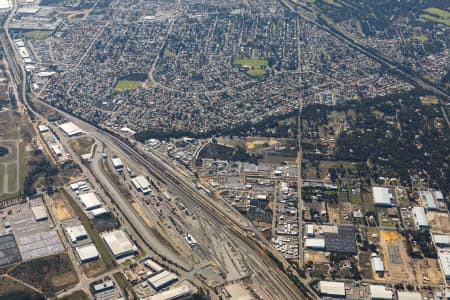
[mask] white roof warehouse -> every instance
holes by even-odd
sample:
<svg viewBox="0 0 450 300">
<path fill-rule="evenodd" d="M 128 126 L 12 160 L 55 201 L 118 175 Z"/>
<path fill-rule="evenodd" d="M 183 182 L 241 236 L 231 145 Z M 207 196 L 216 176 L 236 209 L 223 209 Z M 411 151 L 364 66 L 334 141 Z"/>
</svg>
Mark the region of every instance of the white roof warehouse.
<svg viewBox="0 0 450 300">
<path fill-rule="evenodd" d="M 98 198 L 95 193 L 91 192 L 88 193 L 79 195 L 80 199 L 80 200 L 85 209 L 88 211 L 98 208 L 100 208 L 102 205 L 101 201 Z"/>
<path fill-rule="evenodd" d="M 346 295 L 345 284 L 344 282 L 324 281 L 320 281 L 319 284 L 319 288 L 321 295 L 336 297 L 340 297 L 345 298 Z"/>
<path fill-rule="evenodd" d="M 389 300 L 393 299 L 393 293 L 391 290 L 387 290 L 385 286 L 383 285 L 371 285 L 369 286 L 370 290 L 371 299 L 376 300 Z"/>
<path fill-rule="evenodd" d="M 38 206 L 32 207 L 32 212 L 36 221 L 47 220 L 48 218 L 48 216 L 45 207 L 41 205 L 42 206 Z"/>
<path fill-rule="evenodd" d="M 59 125 L 59 126 L 62 131 L 69 137 L 79 135 L 83 133 L 83 131 L 77 126 L 73 123 L 71 122 L 67 122 L 65 123 Z"/>
<path fill-rule="evenodd" d="M 391 189 L 384 187 L 372 187 L 374 202 L 376 206 L 393 206 L 394 195 L 392 189 Z"/>
<path fill-rule="evenodd" d="M 154 289 L 158 290 L 169 285 L 178 280 L 178 278 L 175 274 L 166 270 L 162 272 L 149 278 L 148 281 L 152 286 Z"/>
<path fill-rule="evenodd" d="M 103 234 L 103 240 L 105 241 L 115 258 L 120 258 L 136 253 L 138 249 L 130 240 L 124 230 L 117 230 Z"/>
<path fill-rule="evenodd" d="M 145 194 L 151 193 L 150 184 L 146 178 L 144 176 L 140 175 L 136 177 L 132 179 L 132 182 L 135 187 L 138 191 L 140 191 Z"/>
<path fill-rule="evenodd" d="M 75 248 L 77 254 L 79 258 L 82 263 L 85 262 L 95 260 L 99 258 L 99 254 L 97 249 L 94 244 L 87 244 L 89 245 L 80 246 Z"/>
<path fill-rule="evenodd" d="M 420 229 L 427 229 L 429 228 L 429 224 L 427 219 L 425 211 L 423 207 L 413 207 L 413 209 L 412 209 L 415 222 L 417 228 Z"/>
<path fill-rule="evenodd" d="M 124 166 L 122 161 L 121 159 L 117 157 L 118 158 L 113 158 L 112 161 L 113 165 L 116 170 L 122 170 Z"/>
<path fill-rule="evenodd" d="M 450 279 L 450 252 L 446 251 L 439 251 L 438 253 L 439 263 L 441 267 L 443 275 L 444 275 L 446 281 Z"/>
</svg>

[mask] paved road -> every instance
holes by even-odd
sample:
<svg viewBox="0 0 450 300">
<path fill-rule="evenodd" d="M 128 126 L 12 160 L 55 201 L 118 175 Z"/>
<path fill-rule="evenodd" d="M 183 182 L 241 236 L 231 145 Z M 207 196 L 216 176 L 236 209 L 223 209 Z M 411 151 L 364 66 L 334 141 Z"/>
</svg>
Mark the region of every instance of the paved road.
<svg viewBox="0 0 450 300">
<path fill-rule="evenodd" d="M 184 205 L 201 213 L 201 217 L 205 219 L 210 223 L 215 225 L 216 230 L 235 244 L 243 256 L 247 266 L 252 272 L 252 279 L 261 286 L 272 299 L 299 299 L 304 298 L 299 290 L 288 277 L 265 252 L 269 252 L 286 266 L 290 266 L 286 261 L 260 233 L 250 225 L 244 222 L 241 217 L 236 218 L 236 212 L 217 204 L 209 197 L 196 189 L 195 185 L 156 157 L 152 156 L 144 156 L 117 138 L 86 123 L 77 118 L 68 115 L 58 110 L 61 115 L 93 134 L 96 139 L 102 142 L 117 153 L 122 153 L 127 157 L 146 167 L 149 173 L 165 184 L 170 191 L 174 190 L 176 194 L 186 195 Z M 18 89 L 19 102 L 23 103 L 31 114 L 39 116 L 28 104 L 26 92 L 26 81 L 24 69 L 13 46 L 13 43 L 8 33 L 7 43 L 3 37 L 3 44 L 7 58 L 16 74 L 15 79 Z M 127 219 L 135 226 L 143 226 L 134 213 L 132 217 Z M 143 230 L 137 230 L 139 235 L 149 232 L 143 228 Z M 126 206 L 123 201 L 118 201 L 122 207 L 126 211 Z M 40 103 L 55 110 L 39 99 L 35 99 Z M 313 291 L 309 290 L 309 295 L 314 295 Z"/>
<path fill-rule="evenodd" d="M 79 289 L 83 290 L 89 294 L 89 284 L 86 284 L 87 278 L 83 273 L 80 266 L 79 261 L 75 255 L 71 246 L 67 241 L 65 237 L 62 229 L 58 220 L 55 216 L 53 211 L 51 208 L 51 199 L 45 196 L 44 201 L 48 209 L 51 218 L 55 224 L 57 232 L 61 239 L 63 243 L 65 249 L 74 266 L 74 270 L 78 278 L 78 282 L 73 288 L 73 290 Z"/>
<path fill-rule="evenodd" d="M 259 247 L 255 247 L 255 242 L 263 244 L 267 250 L 271 245 L 262 241 L 251 240 L 247 237 L 249 226 L 244 226 L 240 223 L 234 221 L 232 213 L 211 204 L 210 199 L 196 189 L 193 183 L 186 180 L 186 178 L 173 171 L 170 166 L 164 165 L 158 160 L 153 160 L 151 156 L 143 157 L 119 141 L 114 141 L 120 145 L 119 148 L 123 149 L 131 157 L 144 165 L 154 177 L 158 178 L 168 186 L 170 190 L 175 190 L 177 194 L 182 194 L 186 195 L 184 203 L 187 207 L 194 209 L 201 207 L 201 216 L 216 226 L 217 230 L 229 238 L 238 245 L 253 272 L 261 277 L 266 287 L 270 287 L 269 295 L 273 295 L 273 299 L 295 299 L 299 297 L 300 293 L 292 284 L 285 274 L 281 272 Z M 284 261 L 281 257 L 279 261 Z M 255 234 L 252 230 L 250 233 Z"/>
<path fill-rule="evenodd" d="M 297 182 L 298 204 L 298 229 L 299 251 L 299 258 L 298 262 L 300 267 L 303 267 L 304 259 L 303 261 L 304 256 L 303 249 L 303 236 L 304 228 L 303 217 L 304 205 L 302 197 L 302 188 L 303 184 L 302 179 L 302 160 L 303 156 L 302 149 L 302 143 L 301 119 L 302 103 L 300 99 L 299 102 L 298 125 L 298 134 L 297 141 L 298 145 L 297 162 Z"/>
<path fill-rule="evenodd" d="M 111 182 L 111 179 L 106 175 L 101 166 L 102 158 L 101 154 L 104 150 L 101 143 L 97 143 L 97 150 L 94 155 L 89 166 L 89 168 L 81 162 L 77 154 L 74 153 L 69 144 L 69 139 L 60 133 L 59 129 L 49 122 L 48 125 L 53 130 L 61 142 L 73 158 L 76 163 L 81 167 L 83 172 L 90 180 L 96 190 L 107 203 L 110 207 L 117 207 L 130 225 L 124 224 L 131 233 L 137 232 L 134 235 L 140 236 L 146 243 L 149 249 L 151 249 L 160 254 L 164 254 L 168 259 L 187 270 L 191 269 L 192 267 L 184 261 L 180 259 L 180 256 L 169 249 L 156 237 L 152 231 L 136 213 L 128 200 L 124 198 L 117 186 Z M 113 202 L 111 201 L 110 197 L 112 198 Z M 106 190 L 108 195 L 105 194 Z"/>
<path fill-rule="evenodd" d="M 141 216 L 136 217 L 136 212 L 128 200 L 124 198 L 117 186 L 113 184 L 102 169 L 101 164 L 101 155 L 96 154 L 92 160 L 90 169 L 94 177 L 111 196 L 122 213 L 126 216 L 128 220 L 139 234 L 144 241 L 146 241 L 147 245 L 156 252 L 167 257 L 167 259 L 187 270 L 192 269 L 192 266 L 181 259 L 180 255 L 163 244 L 148 226 Z"/>
<path fill-rule="evenodd" d="M 446 91 L 431 84 L 416 74 L 410 73 L 400 69 L 401 64 L 380 53 L 376 54 L 367 50 L 369 49 L 360 44 L 332 23 L 322 24 L 317 21 L 317 16 L 307 13 L 298 5 L 291 0 L 279 0 L 283 4 L 293 12 L 297 14 L 304 19 L 312 23 L 321 29 L 326 31 L 350 47 L 362 53 L 372 59 L 387 66 L 394 72 L 403 76 L 416 85 L 429 91 L 436 95 L 448 100 L 450 97 Z"/>
<path fill-rule="evenodd" d="M 155 157 L 150 156 L 144 157 L 129 146 L 116 138 L 80 120 L 61 111 L 58 112 L 65 118 L 76 123 L 79 126 L 122 157 L 126 157 L 147 168 L 150 174 L 161 182 L 168 186 L 169 191 L 175 190 L 174 194 L 182 194 L 186 196 L 184 203 L 188 208 L 201 213 L 201 218 L 207 219 L 210 223 L 215 225 L 216 229 L 237 245 L 253 275 L 255 281 L 260 283 L 269 295 L 274 299 L 301 299 L 301 292 L 293 284 L 289 279 L 267 255 L 260 247 L 271 251 L 281 261 L 285 261 L 283 257 L 276 252 L 266 240 L 258 240 L 258 235 L 252 231 L 247 231 L 254 228 L 249 227 L 247 222 L 240 223 L 233 219 L 233 212 L 223 208 L 217 208 L 214 204 L 210 203 L 209 197 L 199 191 L 192 182 L 188 181 L 184 175 L 181 175 Z M 134 218 L 129 219 L 130 222 L 135 222 L 135 226 L 144 226 L 134 214 Z M 139 233 L 147 231 L 143 228 Z M 43 105 L 48 105 L 44 102 L 39 102 Z M 116 188 L 110 186 L 110 189 L 114 190 Z M 257 242 L 261 247 L 256 246 Z M 101 179 L 102 183 L 106 179 Z"/>
</svg>

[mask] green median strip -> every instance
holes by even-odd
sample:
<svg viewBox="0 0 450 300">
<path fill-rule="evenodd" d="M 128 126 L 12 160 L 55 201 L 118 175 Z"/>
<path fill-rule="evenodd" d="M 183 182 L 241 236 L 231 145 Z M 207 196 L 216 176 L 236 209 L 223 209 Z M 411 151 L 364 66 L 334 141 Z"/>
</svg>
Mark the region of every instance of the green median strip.
<svg viewBox="0 0 450 300">
<path fill-rule="evenodd" d="M 137 298 L 137 296 L 123 274 L 120 272 L 116 272 L 118 273 L 114 273 L 113 276 L 114 280 L 116 281 L 123 293 L 126 299 L 130 299 L 130 291 L 136 300 Z"/>
<path fill-rule="evenodd" d="M 75 213 L 78 216 L 86 230 L 89 236 L 95 245 L 99 252 L 108 270 L 116 266 L 116 262 L 114 258 L 101 237 L 98 232 L 94 229 L 94 225 L 89 219 L 83 210 L 79 207 L 75 201 L 67 191 L 63 190 L 64 193 Z"/>
</svg>

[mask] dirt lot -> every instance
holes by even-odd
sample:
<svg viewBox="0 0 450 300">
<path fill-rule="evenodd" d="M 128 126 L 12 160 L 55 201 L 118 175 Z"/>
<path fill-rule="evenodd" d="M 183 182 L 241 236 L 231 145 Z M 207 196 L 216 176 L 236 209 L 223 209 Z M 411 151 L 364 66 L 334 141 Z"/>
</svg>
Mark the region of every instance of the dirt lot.
<svg viewBox="0 0 450 300">
<path fill-rule="evenodd" d="M 64 300 L 83 300 L 88 299 L 88 297 L 84 291 L 79 290 L 61 299 Z"/>
<path fill-rule="evenodd" d="M 385 275 L 385 279 L 388 281 L 397 283 L 413 283 L 415 279 L 411 271 L 409 263 L 410 263 L 410 259 L 408 256 L 406 251 L 404 239 L 398 232 L 394 231 L 380 230 L 380 245 L 384 257 Z"/>
<path fill-rule="evenodd" d="M 73 140 L 70 141 L 70 145 L 74 151 L 74 152 L 80 156 L 84 154 L 90 153 L 92 145 L 96 142 L 93 138 L 86 136 Z"/>
<path fill-rule="evenodd" d="M 373 271 L 371 263 L 369 254 L 366 252 L 360 252 L 359 255 L 359 266 L 361 269 L 363 276 L 364 279 L 373 279 Z"/>
<path fill-rule="evenodd" d="M 247 141 L 249 142 L 246 142 L 246 146 L 247 150 L 248 150 L 250 151 L 255 149 L 255 143 L 251 141 Z"/>
<path fill-rule="evenodd" d="M 430 226 L 431 231 L 436 232 L 446 233 L 450 233 L 450 221 L 447 214 L 446 213 L 438 212 L 433 212 L 429 211 L 428 213 L 427 211 L 427 216 Z"/>
<path fill-rule="evenodd" d="M 66 288 L 74 284 L 78 281 L 76 274 L 73 272 L 70 272 L 63 274 L 53 277 L 51 281 L 53 286 L 56 288 L 54 289 L 60 290 L 64 288 Z"/>
<path fill-rule="evenodd" d="M 416 279 L 418 284 L 424 284 L 439 285 L 444 284 L 443 278 L 438 261 L 435 259 L 429 259 L 425 258 L 423 259 L 414 261 L 414 264 L 416 272 Z"/>
<path fill-rule="evenodd" d="M 333 205 L 328 205 L 328 210 L 329 222 L 331 223 L 335 223 L 339 222 L 340 219 L 339 208 Z"/>
<path fill-rule="evenodd" d="M 76 216 L 75 215 L 72 209 L 69 204 L 65 198 L 62 193 L 58 193 L 54 195 L 53 200 L 51 207 L 54 212 L 55 216 L 58 220 L 59 221 L 72 218 Z"/>
<path fill-rule="evenodd" d="M 327 258 L 325 252 L 315 251 L 311 251 L 305 250 L 304 253 L 304 261 L 305 263 L 311 261 L 315 263 L 328 263 L 329 261 L 328 256 Z"/>
<path fill-rule="evenodd" d="M 312 276 L 318 278 L 328 277 L 329 275 L 329 268 L 328 264 L 323 264 L 317 263 L 319 264 L 314 264 L 314 267 L 311 273 Z"/>
<path fill-rule="evenodd" d="M 99 259 L 98 260 L 81 264 L 81 266 L 83 270 L 87 277 L 94 277 L 106 271 L 106 267 L 103 261 L 104 260 Z"/>
<path fill-rule="evenodd" d="M 327 206 L 327 210 L 329 218 L 329 223 L 349 224 L 351 223 L 351 219 L 349 217 L 346 221 L 345 217 L 346 215 L 350 217 L 352 213 L 352 206 L 350 202 L 345 202 L 341 201 L 337 206 L 335 203 L 329 204 Z"/>
</svg>

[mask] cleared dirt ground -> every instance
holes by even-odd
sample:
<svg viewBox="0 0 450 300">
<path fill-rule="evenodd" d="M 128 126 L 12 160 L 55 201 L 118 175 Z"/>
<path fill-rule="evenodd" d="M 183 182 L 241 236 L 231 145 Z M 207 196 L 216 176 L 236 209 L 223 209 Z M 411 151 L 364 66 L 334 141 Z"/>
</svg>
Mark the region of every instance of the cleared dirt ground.
<svg viewBox="0 0 450 300">
<path fill-rule="evenodd" d="M 429 220 L 430 229 L 432 232 L 449 233 L 450 233 L 450 221 L 448 215 L 448 214 L 441 212 L 434 212 L 429 211 L 427 214 L 428 222 Z"/>
<path fill-rule="evenodd" d="M 87 277 L 94 277 L 106 271 L 106 267 L 104 263 L 101 259 L 97 259 L 96 261 L 89 262 L 81 264 L 81 266 L 83 270 Z"/>
<path fill-rule="evenodd" d="M 311 261 L 314 263 L 327 263 L 329 262 L 329 258 L 327 257 L 326 256 L 324 252 L 316 251 L 310 251 L 306 250 L 305 252 L 304 250 L 304 262 L 308 262 Z"/>
<path fill-rule="evenodd" d="M 54 194 L 54 195 L 51 207 L 54 212 L 55 216 L 57 219 L 59 221 L 72 218 L 75 217 L 75 214 L 68 202 L 66 198 L 60 193 L 59 193 Z"/>
<path fill-rule="evenodd" d="M 429 259 L 425 258 L 423 259 L 414 261 L 414 265 L 416 272 L 416 278 L 417 284 L 424 284 L 439 285 L 443 284 L 443 276 L 440 270 L 439 262 L 435 259 Z"/>
<path fill-rule="evenodd" d="M 384 257 L 385 275 L 385 280 L 391 282 L 400 283 L 413 283 L 415 280 L 414 276 L 411 271 L 410 266 L 410 259 L 406 251 L 404 239 L 398 232 L 394 231 L 380 230 L 380 245 Z"/>
</svg>

